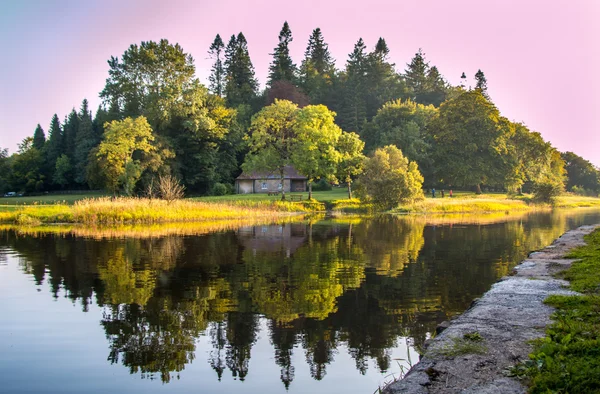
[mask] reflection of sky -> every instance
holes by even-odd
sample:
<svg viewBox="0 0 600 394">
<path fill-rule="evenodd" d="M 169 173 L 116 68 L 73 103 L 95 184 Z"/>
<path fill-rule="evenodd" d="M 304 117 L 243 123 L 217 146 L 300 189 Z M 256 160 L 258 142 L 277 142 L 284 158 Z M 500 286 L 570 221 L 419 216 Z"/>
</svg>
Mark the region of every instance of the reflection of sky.
<svg viewBox="0 0 600 394">
<path fill-rule="evenodd" d="M 274 349 L 270 341 L 266 318 L 261 320 L 258 340 L 252 347 L 248 374 L 244 381 L 234 380 L 228 368 L 223 374 L 221 382 L 217 380 L 216 372 L 211 368 L 208 359 L 213 347 L 209 336 L 202 336 L 196 340 L 196 359 L 180 373 L 181 380 L 173 379 L 167 384 L 140 378 L 140 374 L 130 375 L 128 368 L 121 365 L 111 365 L 107 358 L 110 349 L 104 330 L 99 322 L 102 317 L 102 308 L 90 304 L 89 312 L 83 313 L 79 302 L 73 303 L 60 294 L 57 300 L 50 296 L 51 292 L 46 280 L 42 286 L 35 286 L 32 276 L 23 274 L 18 265 L 18 258 L 9 255 L 7 265 L 0 265 L 0 314 L 3 318 L 0 329 L 0 378 L 4 391 L 12 393 L 103 393 L 133 392 L 156 393 L 215 393 L 219 392 L 276 393 L 286 392 L 280 377 L 280 367 L 274 362 Z M 379 384 L 389 380 L 388 375 L 393 372 L 397 374 L 400 368 L 394 360 L 390 365 L 390 371 L 383 374 L 379 372 L 373 360 L 369 360 L 369 368 L 365 377 L 359 373 L 345 346 L 340 345 L 334 353 L 334 361 L 326 367 L 327 374 L 322 381 L 316 381 L 311 377 L 305 357 L 305 350 L 296 344 L 291 364 L 295 367 L 295 376 L 288 393 L 301 393 L 336 392 L 342 386 L 347 393 L 367 393 L 375 391 Z M 398 338 L 399 347 L 391 350 L 391 359 L 406 359 L 406 347 L 404 338 Z M 414 363 L 418 360 L 418 355 L 412 350 L 411 356 Z"/>
<path fill-rule="evenodd" d="M 33 133 L 37 122 L 47 131 L 52 114 L 57 112 L 61 121 L 73 106 L 78 107 L 84 97 L 89 99 L 95 112 L 99 102 L 98 95 L 107 76 L 107 61 L 111 56 L 120 56 L 130 44 L 165 38 L 181 44 L 186 51 L 194 56 L 199 77 L 206 83 L 210 67 L 207 50 L 218 32 L 226 43 L 231 35 L 242 31 L 248 39 L 250 54 L 260 81 L 264 86 L 273 48 L 283 21 L 288 19 L 294 36 L 290 54 L 300 64 L 311 30 L 320 26 L 338 66 L 342 67 L 355 42 L 361 35 L 370 51 L 380 35 L 385 38 L 391 51 L 390 59 L 402 71 L 420 46 L 428 58 L 452 84 L 458 84 L 463 70 L 471 80 L 479 67 L 488 78 L 490 96 L 509 119 L 524 122 L 562 150 L 572 150 L 599 166 L 600 118 L 596 110 L 600 105 L 597 93 L 600 89 L 600 47 L 596 44 L 600 33 L 600 2 L 589 0 L 550 1 L 543 0 L 482 2 L 478 0 L 412 2 L 370 1 L 367 7 L 355 7 L 345 1 L 324 1 L 285 2 L 270 0 L 255 2 L 224 0 L 219 2 L 174 0 L 167 3 L 156 0 L 105 1 L 43 0 L 2 1 L 0 16 L 0 38 L 3 50 L 3 59 L 0 66 L 0 146 L 15 150 L 17 142 Z"/>
</svg>

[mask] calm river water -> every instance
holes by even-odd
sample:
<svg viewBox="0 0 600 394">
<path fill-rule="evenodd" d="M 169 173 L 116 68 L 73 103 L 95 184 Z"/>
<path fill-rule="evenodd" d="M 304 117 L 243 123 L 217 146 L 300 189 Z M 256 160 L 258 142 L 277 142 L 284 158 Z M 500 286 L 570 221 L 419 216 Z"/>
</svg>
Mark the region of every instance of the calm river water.
<svg viewBox="0 0 600 394">
<path fill-rule="evenodd" d="M 418 359 L 418 350 L 440 322 L 460 313 L 531 251 L 549 244 L 563 232 L 583 224 L 600 223 L 600 210 L 581 210 L 499 217 L 467 218 L 386 217 L 371 219 L 334 219 L 238 228 L 210 233 L 163 231 L 159 228 L 111 231 L 51 228 L 47 231 L 0 229 L 0 391 L 8 393 L 286 393 L 371 393 Z"/>
</svg>

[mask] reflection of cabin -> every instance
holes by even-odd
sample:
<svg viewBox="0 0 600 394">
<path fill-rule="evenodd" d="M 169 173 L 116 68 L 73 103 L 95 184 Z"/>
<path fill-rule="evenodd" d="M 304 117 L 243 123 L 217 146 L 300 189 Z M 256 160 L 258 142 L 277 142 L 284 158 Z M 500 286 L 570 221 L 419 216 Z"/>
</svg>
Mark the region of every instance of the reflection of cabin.
<svg viewBox="0 0 600 394">
<path fill-rule="evenodd" d="M 272 252 L 285 251 L 288 258 L 294 251 L 305 243 L 307 236 L 307 229 L 305 224 L 289 224 L 242 227 L 237 230 L 238 238 L 243 246 L 254 253 L 259 252 Z"/>
<path fill-rule="evenodd" d="M 282 188 L 286 192 L 305 192 L 307 187 L 307 178 L 299 173 L 291 166 L 286 166 L 284 170 L 284 182 L 281 186 L 281 181 L 280 174 L 276 172 L 261 172 L 243 173 L 235 179 L 235 189 L 237 194 L 262 193 L 282 192 Z"/>
</svg>

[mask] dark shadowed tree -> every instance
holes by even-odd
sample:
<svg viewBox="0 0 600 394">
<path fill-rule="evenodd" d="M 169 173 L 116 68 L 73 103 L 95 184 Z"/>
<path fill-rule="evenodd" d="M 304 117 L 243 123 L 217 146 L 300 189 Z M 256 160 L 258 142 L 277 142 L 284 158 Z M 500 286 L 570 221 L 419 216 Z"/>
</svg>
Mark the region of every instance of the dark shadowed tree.
<svg viewBox="0 0 600 394">
<path fill-rule="evenodd" d="M 274 81 L 267 90 L 266 95 L 266 105 L 271 105 L 276 99 L 281 100 L 288 100 L 296 104 L 301 108 L 307 106 L 309 103 L 309 97 L 304 92 L 289 81 L 280 80 L 278 81 Z"/>
<path fill-rule="evenodd" d="M 241 32 L 236 36 L 232 35 L 225 51 L 225 93 L 227 104 L 232 107 L 236 107 L 242 104 L 248 104 L 256 97 L 257 93 L 258 83 L 255 77 L 254 68 L 251 61 L 247 46 L 247 42 L 245 36 Z"/>
<path fill-rule="evenodd" d="M 278 36 L 278 44 L 275 48 L 272 54 L 273 60 L 269 68 L 268 85 L 271 86 L 276 81 L 288 81 L 292 83 L 296 83 L 296 67 L 291 58 L 289 51 L 289 43 L 293 40 L 291 31 L 286 20 Z"/>
<path fill-rule="evenodd" d="M 211 92 L 219 96 L 222 96 L 224 92 L 224 87 L 225 71 L 223 62 L 224 48 L 224 44 L 219 34 L 217 34 L 208 51 L 210 57 L 213 61 L 213 64 L 209 78 L 210 85 L 209 86 Z"/>
<path fill-rule="evenodd" d="M 309 40 L 300 69 L 299 82 L 300 86 L 309 97 L 312 103 L 317 104 L 327 104 L 330 99 L 333 81 L 332 80 L 335 76 L 335 65 L 323 36 L 320 28 L 315 28 L 312 33 Z"/>
<path fill-rule="evenodd" d="M 33 147 L 41 151 L 44 147 L 44 145 L 46 141 L 44 130 L 42 128 L 40 124 L 38 124 L 34 132 L 33 139 Z"/>
</svg>

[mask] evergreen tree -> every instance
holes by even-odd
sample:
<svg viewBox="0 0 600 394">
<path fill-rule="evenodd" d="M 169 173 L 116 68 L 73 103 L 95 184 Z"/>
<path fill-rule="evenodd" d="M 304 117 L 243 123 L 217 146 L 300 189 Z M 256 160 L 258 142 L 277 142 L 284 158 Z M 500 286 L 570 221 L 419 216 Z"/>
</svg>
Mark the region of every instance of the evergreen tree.
<svg viewBox="0 0 600 394">
<path fill-rule="evenodd" d="M 74 179 L 76 183 L 83 184 L 87 183 L 86 174 L 86 170 L 88 163 L 88 159 L 89 153 L 99 142 L 95 135 L 93 127 L 92 116 L 88 106 L 88 102 L 85 98 L 82 102 L 79 117 L 79 127 L 76 138 L 76 142 L 74 156 L 71 162 L 74 166 Z"/>
<path fill-rule="evenodd" d="M 367 60 L 366 47 L 361 37 L 355 45 L 353 51 L 350 55 L 346 65 L 345 76 L 344 96 L 342 107 L 339 112 L 338 124 L 345 130 L 356 131 L 360 132 L 366 120 L 366 103 L 365 99 L 366 95 L 367 81 L 366 74 Z"/>
<path fill-rule="evenodd" d="M 369 53 L 365 66 L 366 84 L 365 82 L 366 117 L 369 122 L 385 102 L 407 97 L 405 85 L 401 78 L 395 71 L 395 65 L 388 61 L 389 49 L 384 39 L 380 37 L 373 52 Z"/>
<path fill-rule="evenodd" d="M 271 86 L 276 81 L 288 81 L 294 83 L 296 80 L 296 67 L 291 58 L 289 52 L 289 43 L 293 40 L 291 31 L 286 20 L 278 36 L 279 42 L 272 55 L 274 59 L 269 68 L 268 86 Z"/>
<path fill-rule="evenodd" d="M 446 84 L 438 70 L 435 65 L 428 70 L 425 82 L 425 90 L 421 98 L 422 99 L 421 103 L 425 105 L 431 104 L 437 107 L 446 99 L 447 93 L 447 89 Z"/>
<path fill-rule="evenodd" d="M 64 140 L 64 152 L 68 157 L 72 163 L 74 159 L 75 147 L 76 145 L 77 133 L 79 129 L 79 117 L 74 107 L 65 122 L 63 130 Z"/>
<path fill-rule="evenodd" d="M 244 35 L 240 32 L 237 37 L 233 34 L 225 50 L 225 65 L 226 69 L 225 88 L 225 94 L 227 102 L 229 106 L 236 107 L 241 104 L 249 104 L 256 96 L 258 83 L 255 77 L 254 69 L 249 54 L 247 46 L 247 42 Z"/>
<path fill-rule="evenodd" d="M 43 148 L 46 141 L 44 132 L 40 124 L 38 124 L 35 131 L 34 130 L 33 143 L 33 147 L 41 151 Z"/>
<path fill-rule="evenodd" d="M 222 96 L 224 92 L 224 68 L 223 61 L 222 57 L 224 49 L 224 44 L 219 34 L 217 34 L 213 42 L 210 47 L 208 52 L 210 56 L 214 61 L 209 78 L 210 86 L 209 86 L 212 93 L 217 95 Z"/>
<path fill-rule="evenodd" d="M 429 66 L 425 59 L 425 55 L 420 48 L 408 65 L 405 71 L 405 78 L 409 87 L 412 91 L 414 101 L 421 103 L 426 87 L 427 75 Z"/>
<path fill-rule="evenodd" d="M 475 75 L 476 83 L 475 89 L 479 91 L 487 98 L 489 98 L 487 94 L 487 81 L 485 76 L 483 72 L 479 69 Z"/>
<path fill-rule="evenodd" d="M 335 74 L 335 66 L 327 45 L 324 40 L 320 28 L 316 28 L 311 35 L 305 52 L 304 59 L 300 68 L 300 86 L 309 97 L 312 103 L 330 104 L 330 99 L 333 81 Z"/>
<path fill-rule="evenodd" d="M 64 152 L 63 148 L 64 144 L 63 130 L 62 129 L 57 114 L 54 114 L 53 118 L 52 118 L 49 130 L 47 143 L 45 145 L 44 167 L 42 172 L 46 179 L 51 180 L 53 177 L 56 161 Z"/>
</svg>

